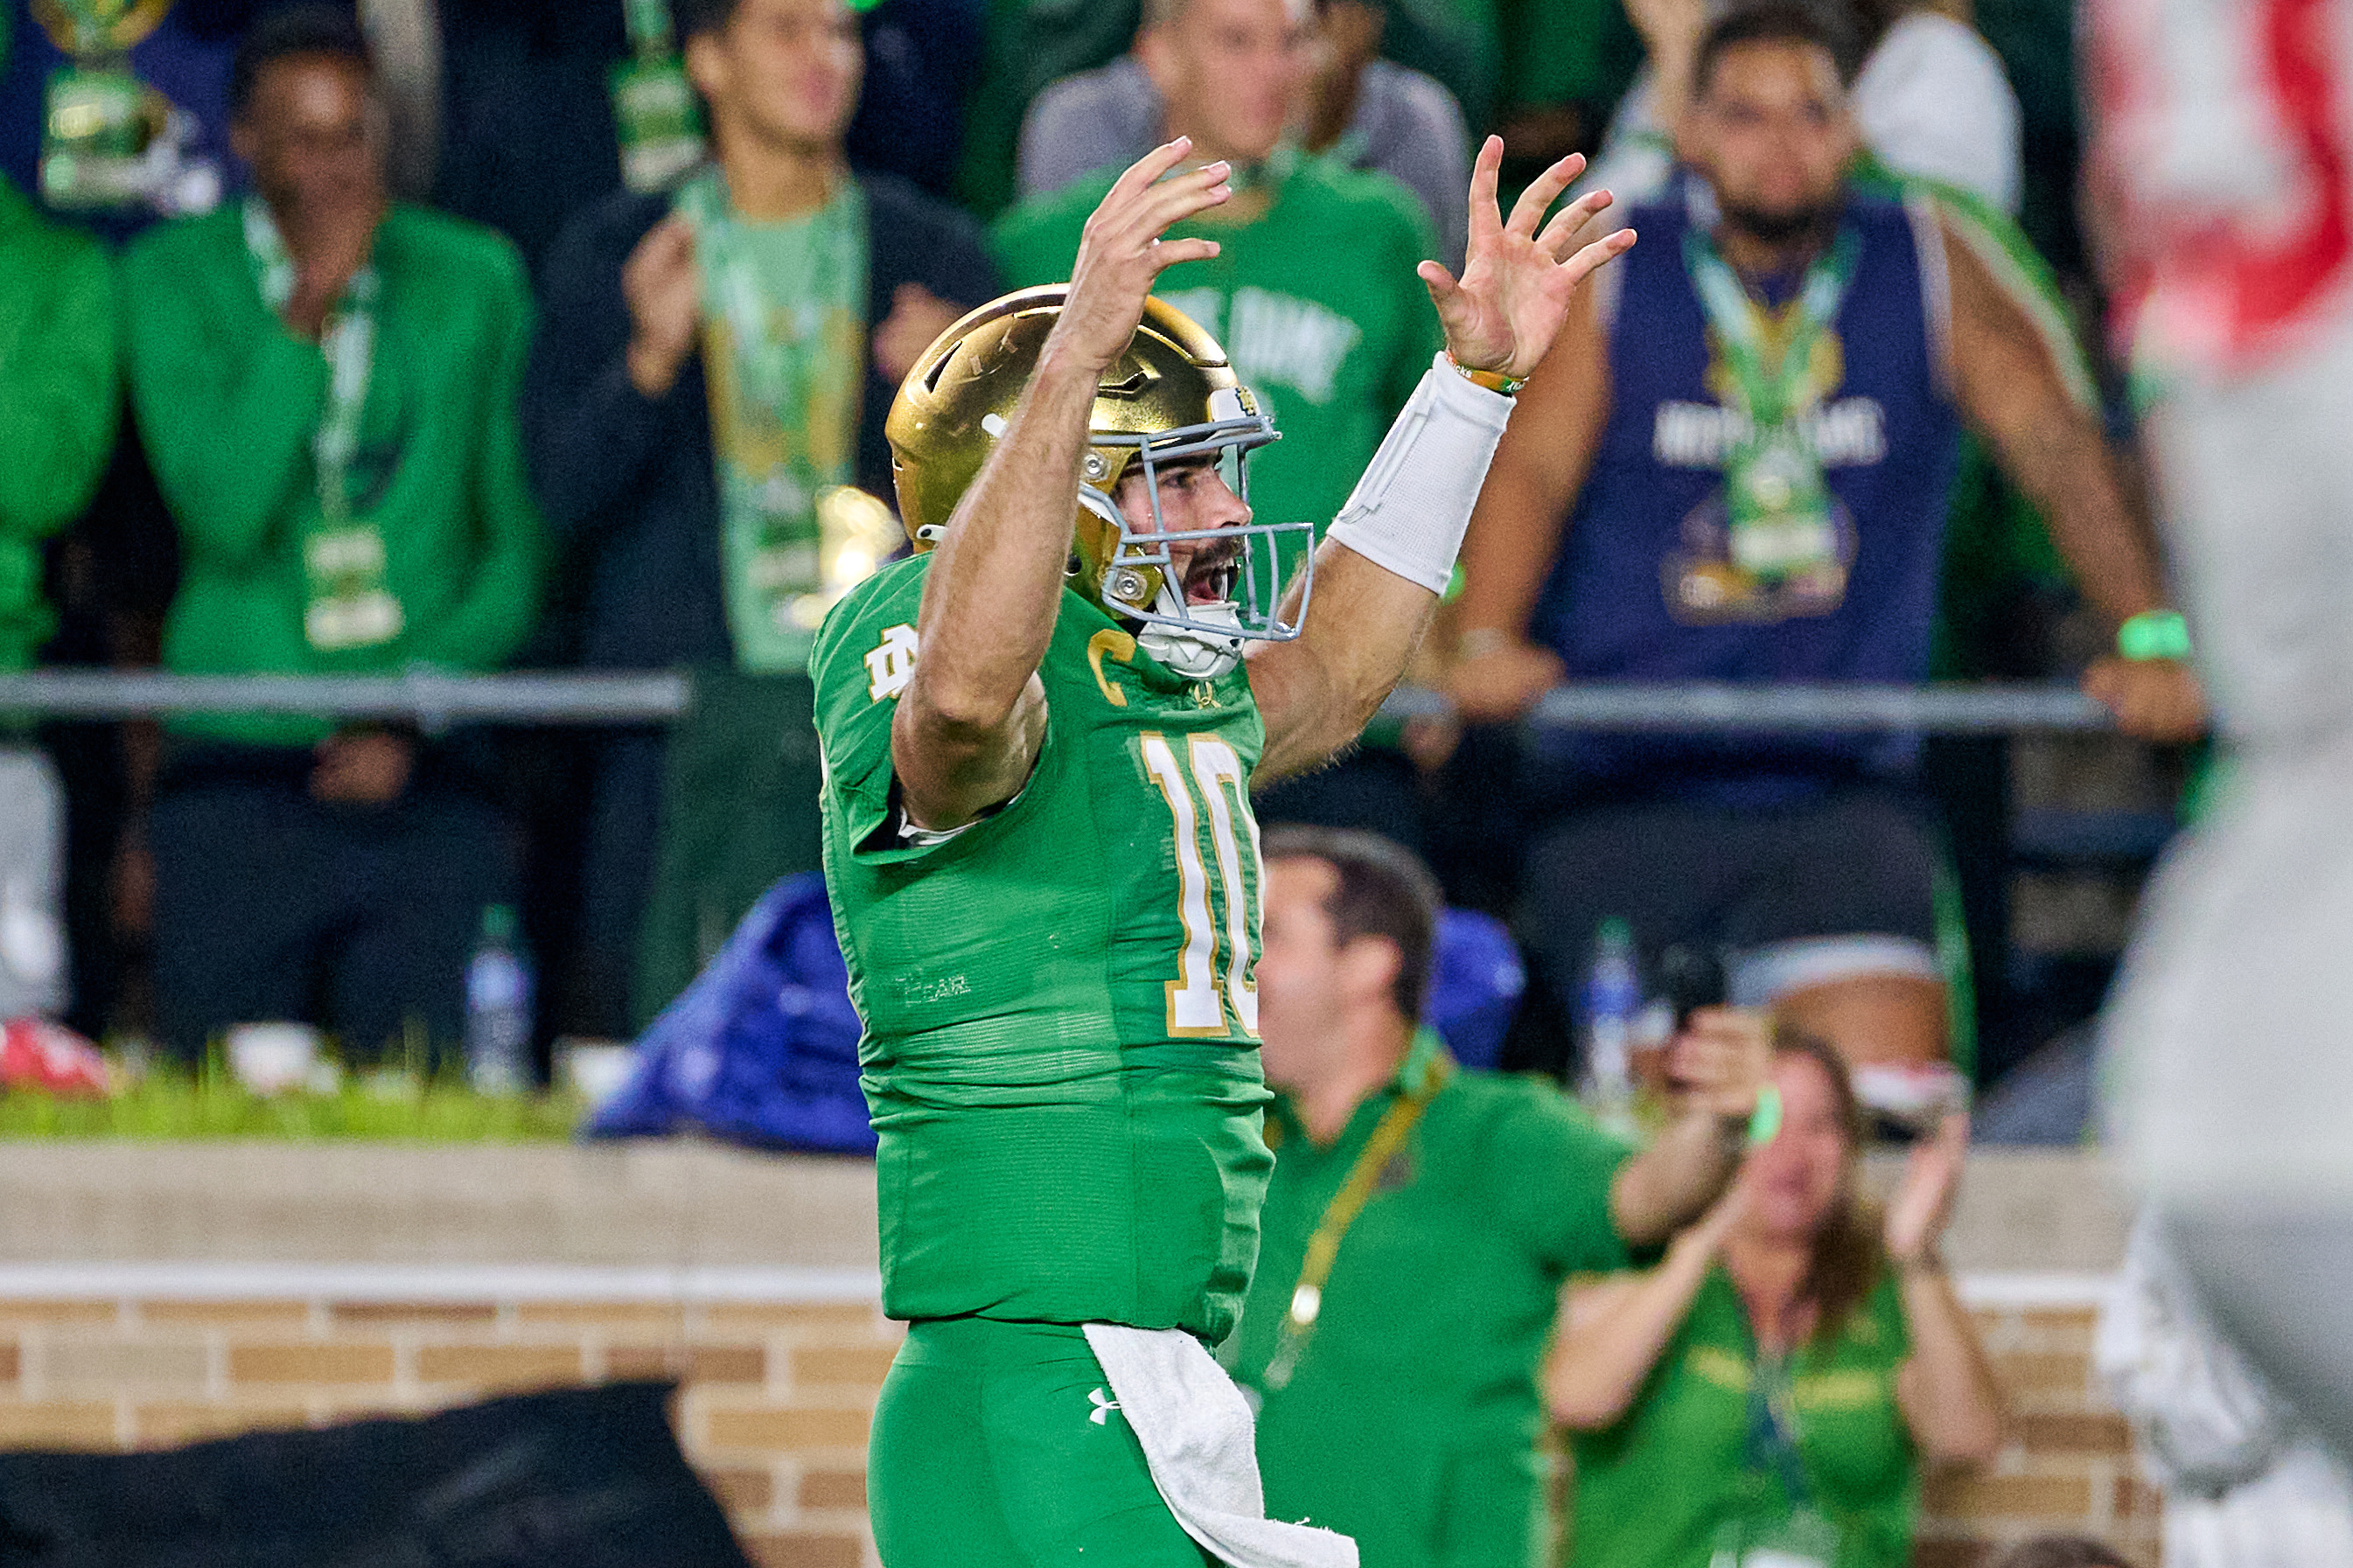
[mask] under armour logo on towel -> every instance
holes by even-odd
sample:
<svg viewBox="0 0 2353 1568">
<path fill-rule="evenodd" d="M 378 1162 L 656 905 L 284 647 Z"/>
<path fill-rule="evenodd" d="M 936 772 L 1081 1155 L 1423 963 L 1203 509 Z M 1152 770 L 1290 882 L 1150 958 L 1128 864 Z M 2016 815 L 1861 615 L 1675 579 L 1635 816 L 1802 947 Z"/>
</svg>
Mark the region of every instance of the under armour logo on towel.
<svg viewBox="0 0 2353 1568">
<path fill-rule="evenodd" d="M 1109 1413 L 1122 1408 L 1118 1402 L 1110 1398 L 1103 1388 L 1099 1387 L 1089 1394 L 1089 1400 L 1094 1407 L 1089 1418 L 1093 1425 L 1105 1426 Z"/>
</svg>

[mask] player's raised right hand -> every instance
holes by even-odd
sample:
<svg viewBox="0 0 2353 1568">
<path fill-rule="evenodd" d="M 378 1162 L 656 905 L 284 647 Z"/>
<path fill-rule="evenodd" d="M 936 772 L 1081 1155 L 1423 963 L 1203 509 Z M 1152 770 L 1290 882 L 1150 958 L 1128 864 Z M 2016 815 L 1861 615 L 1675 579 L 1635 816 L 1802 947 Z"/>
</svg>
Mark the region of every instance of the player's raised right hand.
<svg viewBox="0 0 2353 1568">
<path fill-rule="evenodd" d="M 1179 262 L 1214 258 L 1220 251 L 1217 241 L 1200 238 L 1162 240 L 1168 227 L 1229 199 L 1229 165 L 1220 161 L 1164 180 L 1185 161 L 1192 143 L 1182 136 L 1150 152 L 1119 177 L 1085 225 L 1065 302 L 1047 352 L 1048 358 L 1062 357 L 1095 374 L 1108 369 L 1126 349 L 1160 271 Z"/>
</svg>

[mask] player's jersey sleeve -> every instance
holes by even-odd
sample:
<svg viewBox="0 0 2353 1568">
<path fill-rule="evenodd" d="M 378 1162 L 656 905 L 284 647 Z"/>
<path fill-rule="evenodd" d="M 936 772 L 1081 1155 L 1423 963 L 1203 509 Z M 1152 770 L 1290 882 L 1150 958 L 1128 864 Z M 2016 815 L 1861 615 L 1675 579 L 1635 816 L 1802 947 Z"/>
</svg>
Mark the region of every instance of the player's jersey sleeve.
<svg viewBox="0 0 2353 1568">
<path fill-rule="evenodd" d="M 810 661 L 825 774 L 823 801 L 830 837 L 839 850 L 871 864 L 900 864 L 952 858 L 1002 827 L 1019 810 L 1019 797 L 965 830 L 924 843 L 902 843 L 897 836 L 892 731 L 898 700 L 912 679 L 916 663 L 916 628 L 927 557 L 915 557 L 886 568 L 840 604 L 825 623 Z M 1043 766 L 1050 733 L 1038 761 Z"/>
</svg>

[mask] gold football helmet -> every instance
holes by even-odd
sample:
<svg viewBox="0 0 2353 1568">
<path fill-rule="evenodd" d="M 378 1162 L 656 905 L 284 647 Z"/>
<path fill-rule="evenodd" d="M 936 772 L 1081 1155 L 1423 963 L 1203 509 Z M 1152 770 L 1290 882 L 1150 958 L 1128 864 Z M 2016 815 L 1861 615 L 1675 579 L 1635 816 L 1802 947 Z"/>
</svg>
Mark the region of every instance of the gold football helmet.
<svg viewBox="0 0 2353 1568">
<path fill-rule="evenodd" d="M 1208 531 L 1169 532 L 1163 522 L 1155 468 L 1214 457 L 1229 487 L 1248 504 L 1247 454 L 1280 437 L 1211 336 L 1176 309 L 1152 298 L 1126 352 L 1101 379 L 1092 412 L 1069 566 L 1070 586 L 1115 617 L 1144 624 L 1143 647 L 1180 673 L 1204 678 L 1231 668 L 1245 640 L 1286 640 L 1297 637 L 1305 605 L 1287 620 L 1282 616 L 1281 545 L 1284 536 L 1298 538 L 1312 578 L 1313 523 L 1248 523 Z M 927 551 L 943 537 L 952 513 L 1008 426 L 1066 296 L 1064 285 L 1017 291 L 965 316 L 928 347 L 896 395 L 886 426 L 902 520 L 917 552 Z M 1208 569 L 1219 574 L 1209 602 L 1189 601 L 1169 546 L 1213 540 L 1239 546 Z M 1150 531 L 1134 528 L 1113 497 L 1131 464 L 1140 464 L 1153 511 Z"/>
</svg>

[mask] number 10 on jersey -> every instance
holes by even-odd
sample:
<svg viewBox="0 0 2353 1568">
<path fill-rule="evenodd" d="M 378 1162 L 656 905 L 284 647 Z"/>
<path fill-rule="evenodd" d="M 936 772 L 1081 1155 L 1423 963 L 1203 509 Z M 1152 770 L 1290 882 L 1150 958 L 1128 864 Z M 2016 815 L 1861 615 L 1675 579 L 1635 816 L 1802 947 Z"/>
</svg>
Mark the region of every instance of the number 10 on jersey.
<svg viewBox="0 0 2353 1568">
<path fill-rule="evenodd" d="M 1149 731 L 1138 737 L 1144 765 L 1172 812 L 1182 942 L 1177 977 L 1166 984 L 1167 1031 L 1176 1037 L 1228 1034 L 1228 1010 L 1243 1033 L 1257 1036 L 1258 1000 L 1252 975 L 1255 938 L 1252 897 L 1261 868 L 1257 828 L 1249 805 L 1247 774 L 1233 746 L 1214 735 L 1195 735 L 1185 740 L 1187 766 L 1180 763 L 1176 748 L 1165 735 Z M 1218 930 L 1198 828 L 1206 812 L 1225 912 L 1224 931 Z M 1225 960 L 1220 976 L 1219 949 Z"/>
</svg>

